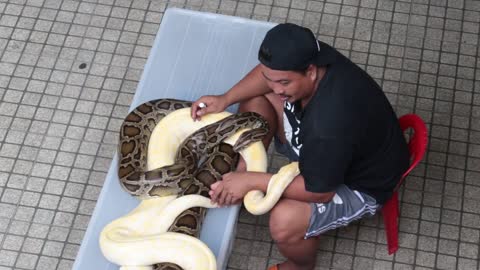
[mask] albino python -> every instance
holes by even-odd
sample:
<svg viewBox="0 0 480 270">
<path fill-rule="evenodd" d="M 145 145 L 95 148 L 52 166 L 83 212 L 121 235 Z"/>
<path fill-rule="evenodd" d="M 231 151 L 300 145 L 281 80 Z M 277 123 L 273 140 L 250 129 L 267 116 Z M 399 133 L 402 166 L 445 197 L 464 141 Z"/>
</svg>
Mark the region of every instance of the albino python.
<svg viewBox="0 0 480 270">
<path fill-rule="evenodd" d="M 156 269 L 216 269 L 215 258 L 206 245 L 193 236 L 197 236 L 205 211 L 203 207 L 215 207 L 207 197 L 210 184 L 220 179 L 222 174 L 232 170 L 236 163 L 236 152 L 240 152 L 247 163 L 247 170 L 266 172 L 266 153 L 260 140 L 269 129 L 264 119 L 254 113 L 246 113 L 231 115 L 226 112 L 204 116 L 201 121 L 195 122 L 190 117 L 190 102 L 167 99 L 151 101 L 140 105 L 126 117 L 121 129 L 119 149 L 119 176 L 121 184 L 127 192 L 141 199 L 140 205 L 127 215 L 116 220 L 106 226 L 100 235 L 100 246 L 105 257 L 116 264 L 122 265 L 121 269 L 153 269 L 151 265 L 157 263 Z M 279 198 L 283 190 L 298 172 L 298 166 L 293 163 L 272 177 L 266 197 L 259 191 L 249 192 L 245 198 L 245 205 L 248 210 L 256 214 L 262 214 L 269 210 Z"/>
</svg>

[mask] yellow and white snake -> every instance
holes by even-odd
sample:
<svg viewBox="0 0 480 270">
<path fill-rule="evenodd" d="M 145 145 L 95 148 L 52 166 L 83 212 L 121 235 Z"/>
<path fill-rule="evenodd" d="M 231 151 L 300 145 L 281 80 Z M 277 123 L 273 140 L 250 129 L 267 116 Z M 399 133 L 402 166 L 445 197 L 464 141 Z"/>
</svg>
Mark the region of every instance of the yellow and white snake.
<svg viewBox="0 0 480 270">
<path fill-rule="evenodd" d="M 237 157 L 236 152 L 240 152 L 246 162 L 248 171 L 266 172 L 267 160 L 265 150 L 260 141 L 268 130 L 267 122 L 255 113 L 232 114 L 225 112 L 203 116 L 201 121 L 193 121 L 190 115 L 190 102 L 170 99 L 160 99 L 141 104 L 127 116 L 121 128 L 119 148 L 119 176 L 122 187 L 131 194 L 141 199 L 139 206 L 125 216 L 113 221 L 104 228 L 100 236 L 100 247 L 105 257 L 110 261 L 121 266 L 122 270 L 153 269 L 200 269 L 211 270 L 216 269 L 216 261 L 214 255 L 205 244 L 196 238 L 205 214 L 205 208 L 215 207 L 208 197 L 209 186 L 216 181 L 221 179 L 221 175 L 235 168 Z M 260 191 L 251 191 L 244 198 L 245 207 L 253 214 L 263 214 L 270 210 L 293 178 L 299 173 L 297 164 L 293 163 L 284 167 L 271 178 L 266 196 Z"/>
</svg>

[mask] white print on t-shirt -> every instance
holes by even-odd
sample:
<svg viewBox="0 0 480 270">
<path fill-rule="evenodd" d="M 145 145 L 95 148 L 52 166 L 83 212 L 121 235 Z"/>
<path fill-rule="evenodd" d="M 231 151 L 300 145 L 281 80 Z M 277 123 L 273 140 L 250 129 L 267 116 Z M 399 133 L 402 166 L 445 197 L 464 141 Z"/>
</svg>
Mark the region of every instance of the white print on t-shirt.
<svg viewBox="0 0 480 270">
<path fill-rule="evenodd" d="M 317 203 L 317 210 L 319 214 L 323 214 L 325 212 L 326 208 L 325 204 L 323 203 Z M 335 194 L 332 200 L 334 204 L 343 204 L 343 201 L 340 196 L 337 195 L 339 194 Z"/>
<path fill-rule="evenodd" d="M 300 151 L 302 145 L 299 140 L 300 128 L 300 121 L 295 117 L 294 110 L 294 106 L 290 103 L 285 101 L 284 108 L 287 110 L 291 113 L 291 117 L 289 119 L 284 110 L 283 117 L 285 135 L 287 140 L 290 144 L 298 156 Z M 294 121 L 294 123 L 289 122 Z"/>
</svg>

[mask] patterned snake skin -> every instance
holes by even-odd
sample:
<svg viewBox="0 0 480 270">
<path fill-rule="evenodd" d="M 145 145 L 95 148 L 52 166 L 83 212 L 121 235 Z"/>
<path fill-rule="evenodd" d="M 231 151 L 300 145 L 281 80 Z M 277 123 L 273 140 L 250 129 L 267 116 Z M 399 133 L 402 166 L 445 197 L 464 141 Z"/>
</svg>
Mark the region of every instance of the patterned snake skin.
<svg viewBox="0 0 480 270">
<path fill-rule="evenodd" d="M 121 128 L 119 148 L 120 161 L 118 173 L 122 187 L 133 196 L 146 197 L 163 196 L 175 194 L 183 195 L 192 194 L 198 194 L 208 197 L 208 193 L 211 184 L 221 179 L 222 175 L 234 169 L 238 160 L 238 152 L 253 142 L 261 140 L 268 131 L 268 124 L 260 115 L 250 112 L 231 115 L 215 123 L 206 126 L 198 130 L 186 138 L 178 148 L 174 164 L 147 171 L 147 150 L 150 137 L 156 125 L 167 115 L 175 110 L 191 106 L 191 102 L 171 99 L 159 99 L 142 104 L 132 111 L 126 118 Z M 199 231 L 206 212 L 206 208 L 196 207 L 185 211 L 176 218 L 169 231 L 182 233 L 198 237 Z M 244 128 L 251 128 L 240 136 L 233 147 L 222 141 Z M 182 268 L 174 264 L 163 263 L 153 266 L 157 270 L 177 270 Z"/>
</svg>

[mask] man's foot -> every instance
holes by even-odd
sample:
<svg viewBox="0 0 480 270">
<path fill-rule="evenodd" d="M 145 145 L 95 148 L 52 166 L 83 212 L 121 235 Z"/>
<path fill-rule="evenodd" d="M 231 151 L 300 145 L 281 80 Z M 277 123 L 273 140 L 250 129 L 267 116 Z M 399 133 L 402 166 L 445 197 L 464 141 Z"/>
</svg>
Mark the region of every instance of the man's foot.
<svg viewBox="0 0 480 270">
<path fill-rule="evenodd" d="M 271 266 L 267 269 L 270 270 L 310 270 L 314 268 L 313 264 L 312 266 L 301 266 L 297 265 L 290 261 L 285 261 L 285 262 Z"/>
</svg>

